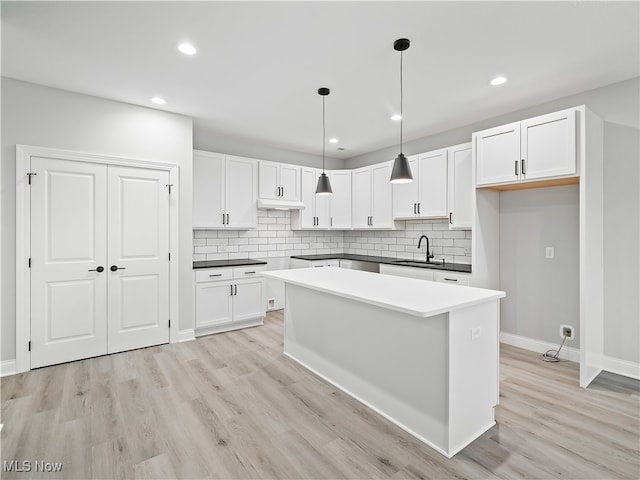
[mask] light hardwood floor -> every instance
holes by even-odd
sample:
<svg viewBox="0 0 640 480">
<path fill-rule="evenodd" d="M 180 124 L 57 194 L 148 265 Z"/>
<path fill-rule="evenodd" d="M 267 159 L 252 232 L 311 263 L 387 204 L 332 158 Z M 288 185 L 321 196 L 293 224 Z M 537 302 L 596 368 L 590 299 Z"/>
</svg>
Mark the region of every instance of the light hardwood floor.
<svg viewBox="0 0 640 480">
<path fill-rule="evenodd" d="M 502 346 L 500 404 L 497 410 L 497 425 L 450 461 L 378 415 L 283 356 L 282 313 L 271 313 L 262 327 L 203 337 L 191 342 L 149 348 L 40 369 L 2 379 L 2 461 L 63 462 L 63 472 L 45 474 L 2 472 L 2 478 L 239 478 L 393 478 L 425 479 L 448 478 L 632 478 L 640 478 L 639 429 L 639 382 L 607 373 L 600 375 L 588 390 L 577 386 L 578 365 L 568 362 L 554 364 L 542 363 L 533 352 Z"/>
</svg>

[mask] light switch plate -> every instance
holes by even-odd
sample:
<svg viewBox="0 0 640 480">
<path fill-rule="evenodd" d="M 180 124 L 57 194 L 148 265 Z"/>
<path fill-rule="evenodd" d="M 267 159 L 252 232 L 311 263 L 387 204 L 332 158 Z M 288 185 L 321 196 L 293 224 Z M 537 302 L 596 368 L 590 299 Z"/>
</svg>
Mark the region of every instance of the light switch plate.
<svg viewBox="0 0 640 480">
<path fill-rule="evenodd" d="M 554 257 L 554 247 L 546 247 L 545 250 L 545 257 L 548 259 L 553 259 Z"/>
</svg>

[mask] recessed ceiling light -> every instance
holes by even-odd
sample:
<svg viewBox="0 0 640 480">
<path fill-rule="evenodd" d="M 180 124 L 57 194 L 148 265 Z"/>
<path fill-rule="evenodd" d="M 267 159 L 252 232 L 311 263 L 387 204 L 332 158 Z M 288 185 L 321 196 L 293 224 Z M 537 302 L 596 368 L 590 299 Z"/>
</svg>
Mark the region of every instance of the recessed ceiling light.
<svg viewBox="0 0 640 480">
<path fill-rule="evenodd" d="M 403 117 L 399 114 L 395 114 L 391 116 L 391 120 L 394 121 L 400 121 L 402 118 Z"/>
<path fill-rule="evenodd" d="M 508 79 L 506 77 L 502 76 L 496 76 L 498 77 L 494 77 L 490 82 L 491 85 L 496 86 L 501 85 L 506 83 Z"/>
<path fill-rule="evenodd" d="M 182 53 L 186 55 L 195 55 L 197 52 L 196 48 L 192 45 L 188 43 L 182 43 L 178 46 L 178 50 Z"/>
<path fill-rule="evenodd" d="M 152 102 L 159 105 L 163 105 L 166 104 L 166 100 L 160 97 L 154 97 L 150 99 Z"/>
<path fill-rule="evenodd" d="M 331 143 L 338 143 L 339 139 L 338 141 L 338 138 L 333 137 L 335 138 L 330 138 L 329 141 Z"/>
</svg>

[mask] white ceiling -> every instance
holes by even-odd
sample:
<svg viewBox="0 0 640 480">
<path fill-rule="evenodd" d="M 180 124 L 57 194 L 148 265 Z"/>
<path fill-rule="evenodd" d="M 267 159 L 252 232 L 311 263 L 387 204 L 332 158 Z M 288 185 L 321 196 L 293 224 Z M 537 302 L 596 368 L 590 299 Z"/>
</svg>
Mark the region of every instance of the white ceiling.
<svg viewBox="0 0 640 480">
<path fill-rule="evenodd" d="M 17 79 L 155 108 L 148 99 L 158 94 L 168 101 L 162 109 L 191 116 L 197 129 L 245 138 L 259 144 L 315 154 L 322 152 L 321 101 L 316 88 L 328 86 L 332 94 L 326 99 L 327 135 L 340 138 L 338 145 L 327 144 L 327 155 L 344 159 L 398 143 L 399 125 L 388 118 L 399 109 L 399 55 L 392 47 L 395 38 L 408 37 L 412 45 L 404 55 L 405 101 L 405 140 L 411 140 L 575 93 L 639 76 L 639 2 L 227 2 L 2 2 L 2 75 Z M 187 39 L 198 48 L 198 55 L 189 58 L 177 52 L 176 44 Z M 496 73 L 510 77 L 503 87 L 492 87 L 487 83 Z"/>
</svg>

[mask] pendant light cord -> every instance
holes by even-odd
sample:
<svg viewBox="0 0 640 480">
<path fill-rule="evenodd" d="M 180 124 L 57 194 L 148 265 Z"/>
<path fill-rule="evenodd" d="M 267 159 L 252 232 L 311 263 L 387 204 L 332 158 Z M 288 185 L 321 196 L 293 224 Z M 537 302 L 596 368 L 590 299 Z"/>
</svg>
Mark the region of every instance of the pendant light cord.
<svg viewBox="0 0 640 480">
<path fill-rule="evenodd" d="M 401 117 L 400 122 L 400 153 L 403 154 L 403 50 L 400 53 L 400 82 L 401 106 L 400 113 Z"/>
<path fill-rule="evenodd" d="M 326 145 L 325 136 L 326 138 L 325 131 L 325 98 L 323 95 L 322 99 L 323 115 L 323 167 L 323 173 L 325 173 L 325 143 Z"/>
</svg>

